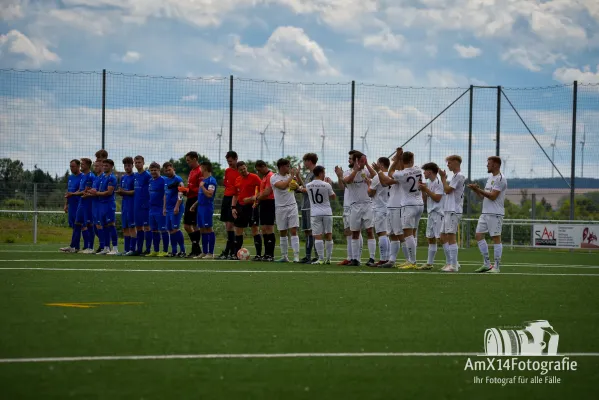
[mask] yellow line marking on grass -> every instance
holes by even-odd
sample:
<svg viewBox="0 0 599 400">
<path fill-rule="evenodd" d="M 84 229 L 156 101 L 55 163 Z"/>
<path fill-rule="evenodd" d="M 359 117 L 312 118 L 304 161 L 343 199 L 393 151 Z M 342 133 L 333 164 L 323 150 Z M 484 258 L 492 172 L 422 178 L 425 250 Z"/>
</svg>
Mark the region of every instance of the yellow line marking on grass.
<svg viewBox="0 0 599 400">
<path fill-rule="evenodd" d="M 94 308 L 101 305 L 126 305 L 143 304 L 143 302 L 84 302 L 68 303 L 46 303 L 45 306 L 69 307 L 76 308 Z"/>
</svg>

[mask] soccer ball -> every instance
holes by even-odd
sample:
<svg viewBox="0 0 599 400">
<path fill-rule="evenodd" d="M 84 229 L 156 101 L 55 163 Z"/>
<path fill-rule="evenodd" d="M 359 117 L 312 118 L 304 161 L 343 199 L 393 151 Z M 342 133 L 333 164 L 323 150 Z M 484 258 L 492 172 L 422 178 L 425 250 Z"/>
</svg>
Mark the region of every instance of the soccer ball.
<svg viewBox="0 0 599 400">
<path fill-rule="evenodd" d="M 247 260 L 250 258 L 250 254 L 249 250 L 245 248 L 241 248 L 237 253 L 237 258 L 240 260 Z"/>
</svg>

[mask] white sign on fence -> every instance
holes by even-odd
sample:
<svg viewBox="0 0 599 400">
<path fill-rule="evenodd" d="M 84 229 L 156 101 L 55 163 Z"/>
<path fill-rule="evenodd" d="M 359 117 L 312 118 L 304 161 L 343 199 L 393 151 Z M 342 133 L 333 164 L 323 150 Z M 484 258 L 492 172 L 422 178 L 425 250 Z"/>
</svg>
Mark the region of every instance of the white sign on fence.
<svg viewBox="0 0 599 400">
<path fill-rule="evenodd" d="M 534 232 L 533 238 L 534 240 L 533 247 L 552 248 L 599 249 L 599 243 L 598 239 L 599 231 L 599 225 L 591 225 L 547 224 L 536 224 L 533 226 Z"/>
</svg>

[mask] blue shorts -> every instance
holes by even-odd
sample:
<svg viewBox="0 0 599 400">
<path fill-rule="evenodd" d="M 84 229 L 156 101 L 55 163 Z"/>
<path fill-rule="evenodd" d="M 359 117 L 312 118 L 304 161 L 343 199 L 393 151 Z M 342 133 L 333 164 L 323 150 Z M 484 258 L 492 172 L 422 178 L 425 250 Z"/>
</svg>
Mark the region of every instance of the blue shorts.
<svg viewBox="0 0 599 400">
<path fill-rule="evenodd" d="M 197 228 L 210 228 L 213 226 L 213 222 L 214 206 L 212 205 L 206 206 L 198 205 L 197 210 Z"/>
<path fill-rule="evenodd" d="M 136 226 L 135 219 L 134 211 L 131 209 L 126 208 L 121 210 L 121 215 L 122 229 L 133 228 Z"/>
<path fill-rule="evenodd" d="M 96 224 L 101 226 L 105 226 L 111 223 L 114 223 L 116 219 L 116 212 L 108 205 L 101 204 L 99 209 L 98 212 L 98 218 Z"/>
<path fill-rule="evenodd" d="M 150 219 L 149 217 L 150 213 L 148 208 L 135 207 L 134 211 L 133 209 L 134 215 L 134 219 L 136 228 L 137 227 L 144 227 L 149 225 Z"/>
<path fill-rule="evenodd" d="M 77 221 L 77 216 L 79 205 L 80 204 L 68 204 L 68 219 L 69 227 L 74 227 L 74 226 Z"/>
<path fill-rule="evenodd" d="M 154 231 L 166 231 L 166 216 L 163 215 L 161 210 L 160 212 L 150 212 L 149 219 L 149 225 L 151 230 Z"/>
<path fill-rule="evenodd" d="M 173 211 L 167 211 L 166 222 L 167 230 L 170 231 L 176 230 L 180 229 L 181 219 L 182 221 L 183 214 L 181 211 L 177 214 L 175 215 Z"/>
<path fill-rule="evenodd" d="M 84 204 L 80 204 L 78 208 L 77 209 L 76 222 L 83 225 L 87 226 L 88 225 L 92 225 L 94 222 L 92 211 L 91 203 L 88 203 Z"/>
</svg>

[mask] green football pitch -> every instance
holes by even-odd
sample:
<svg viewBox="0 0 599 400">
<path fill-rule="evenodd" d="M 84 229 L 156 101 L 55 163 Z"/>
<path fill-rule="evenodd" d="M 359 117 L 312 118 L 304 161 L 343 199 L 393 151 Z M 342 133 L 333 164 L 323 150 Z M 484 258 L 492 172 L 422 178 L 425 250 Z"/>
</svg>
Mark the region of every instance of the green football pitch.
<svg viewBox="0 0 599 400">
<path fill-rule="evenodd" d="M 599 253 L 505 249 L 501 274 L 475 274 L 481 260 L 477 249 L 460 250 L 461 272 L 380 270 L 366 267 L 316 266 L 312 265 L 115 257 L 59 253 L 56 246 L 0 245 L 0 397 L 4 399 L 40 398 L 237 399 L 390 399 L 417 398 L 421 399 L 596 398 L 599 375 Z M 518 357 L 518 361 L 576 361 L 575 370 L 542 372 L 537 370 L 505 368 L 507 357 L 500 357 L 503 369 L 481 370 L 487 359 L 483 337 L 487 328 L 519 329 L 530 320 L 547 320 L 559 335 L 558 356 Z M 419 257 L 425 257 L 426 248 L 419 247 Z M 467 367 L 478 360 L 478 371 Z"/>
</svg>

